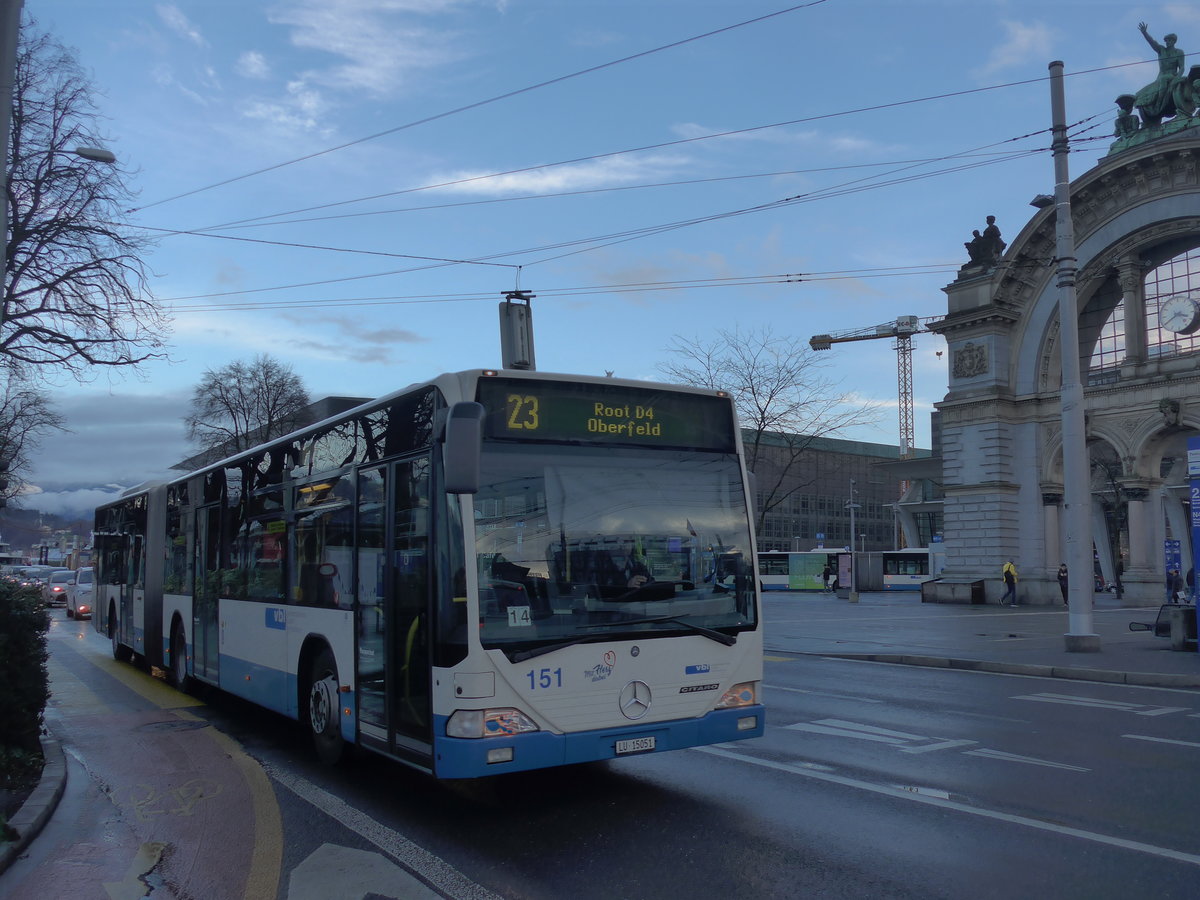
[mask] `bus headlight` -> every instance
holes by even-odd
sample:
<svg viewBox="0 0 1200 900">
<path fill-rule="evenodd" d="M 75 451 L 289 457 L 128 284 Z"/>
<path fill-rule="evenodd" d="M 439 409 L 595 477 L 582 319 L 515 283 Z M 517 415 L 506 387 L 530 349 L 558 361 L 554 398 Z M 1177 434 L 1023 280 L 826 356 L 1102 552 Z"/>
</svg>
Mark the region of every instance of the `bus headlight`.
<svg viewBox="0 0 1200 900">
<path fill-rule="evenodd" d="M 754 705 L 757 701 L 758 682 L 746 682 L 735 685 L 728 689 L 716 705 L 716 709 L 726 709 Z"/>
<path fill-rule="evenodd" d="M 448 737 L 469 738 L 500 737 L 541 730 L 525 713 L 513 708 L 500 708 L 483 710 L 456 710 L 450 717 L 447 723 L 446 729 Z"/>
</svg>

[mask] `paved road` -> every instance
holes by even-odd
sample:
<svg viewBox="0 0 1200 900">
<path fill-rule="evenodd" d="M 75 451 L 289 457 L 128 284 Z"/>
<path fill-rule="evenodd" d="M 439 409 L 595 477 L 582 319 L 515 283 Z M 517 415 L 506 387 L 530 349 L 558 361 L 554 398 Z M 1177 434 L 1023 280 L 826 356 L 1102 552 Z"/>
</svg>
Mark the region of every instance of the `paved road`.
<svg viewBox="0 0 1200 900">
<path fill-rule="evenodd" d="M 67 798 L 26 859 L 0 877 L 0 895 L 21 899 L 65 896 L 311 898 L 363 897 L 543 898 L 760 897 L 1064 897 L 1192 896 L 1200 870 L 1200 843 L 1191 824 L 1200 798 L 1200 692 L 898 666 L 774 650 L 767 659 L 768 733 L 760 740 L 465 784 L 442 784 L 370 755 L 332 771 L 315 765 L 296 726 L 221 694 L 199 702 L 108 656 L 108 645 L 85 624 L 56 618 L 51 639 L 54 698 L 47 718 L 66 746 L 71 776 Z M 875 634 L 920 613 L 918 606 L 829 606 L 826 618 L 876 619 Z M 961 609 L 933 613 L 960 629 L 990 621 Z M 816 621 L 816 608 L 791 605 L 796 627 Z"/>
</svg>

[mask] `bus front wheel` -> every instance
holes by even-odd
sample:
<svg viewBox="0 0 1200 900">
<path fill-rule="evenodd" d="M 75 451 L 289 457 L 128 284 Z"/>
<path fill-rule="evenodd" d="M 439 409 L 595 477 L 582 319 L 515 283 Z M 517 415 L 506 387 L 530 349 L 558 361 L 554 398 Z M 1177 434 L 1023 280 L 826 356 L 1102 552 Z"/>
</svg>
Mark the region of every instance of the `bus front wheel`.
<svg viewBox="0 0 1200 900">
<path fill-rule="evenodd" d="M 324 648 L 317 655 L 311 667 L 307 717 L 317 757 L 328 766 L 338 762 L 343 752 L 344 742 L 340 733 L 338 685 L 336 663 L 328 648 Z"/>
</svg>

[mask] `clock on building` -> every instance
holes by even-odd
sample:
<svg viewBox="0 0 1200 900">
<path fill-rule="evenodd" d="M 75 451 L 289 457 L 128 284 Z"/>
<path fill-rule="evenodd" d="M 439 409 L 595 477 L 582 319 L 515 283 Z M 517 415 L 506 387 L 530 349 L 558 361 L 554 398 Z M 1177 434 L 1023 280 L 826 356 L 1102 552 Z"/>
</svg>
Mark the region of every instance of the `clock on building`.
<svg viewBox="0 0 1200 900">
<path fill-rule="evenodd" d="M 1160 304 L 1159 313 L 1159 320 L 1162 327 L 1179 334 L 1190 334 L 1200 328 L 1200 305 L 1191 295 L 1182 294 L 1169 297 Z"/>
</svg>

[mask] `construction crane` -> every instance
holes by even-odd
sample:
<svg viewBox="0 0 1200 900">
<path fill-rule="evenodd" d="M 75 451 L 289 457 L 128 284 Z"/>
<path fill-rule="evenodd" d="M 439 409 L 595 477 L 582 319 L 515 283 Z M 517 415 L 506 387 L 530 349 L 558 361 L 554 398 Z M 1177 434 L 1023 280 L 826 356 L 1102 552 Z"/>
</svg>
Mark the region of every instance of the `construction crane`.
<svg viewBox="0 0 1200 900">
<path fill-rule="evenodd" d="M 810 347 L 815 351 L 831 349 L 832 344 L 888 338 L 895 338 L 893 348 L 897 351 L 898 363 L 900 441 L 900 458 L 905 459 L 911 456 L 915 446 L 913 385 L 912 376 L 912 335 L 928 330 L 917 316 L 907 315 L 898 317 L 895 321 L 866 328 L 811 336 Z"/>
</svg>

